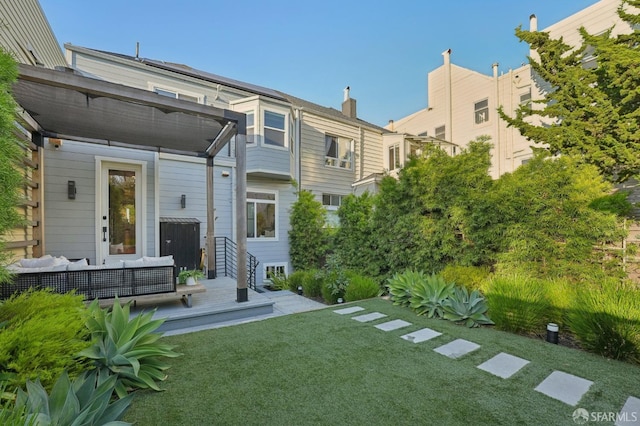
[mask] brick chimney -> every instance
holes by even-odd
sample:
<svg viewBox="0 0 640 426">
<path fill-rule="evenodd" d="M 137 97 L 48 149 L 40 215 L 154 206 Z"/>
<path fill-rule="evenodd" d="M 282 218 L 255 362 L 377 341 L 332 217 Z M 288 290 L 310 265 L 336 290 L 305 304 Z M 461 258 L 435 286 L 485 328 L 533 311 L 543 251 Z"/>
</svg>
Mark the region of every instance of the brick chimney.
<svg viewBox="0 0 640 426">
<path fill-rule="evenodd" d="M 349 97 L 350 88 L 348 85 L 344 90 L 344 99 L 342 105 L 342 113 L 346 116 L 350 118 L 357 118 L 356 105 L 356 100 Z"/>
</svg>

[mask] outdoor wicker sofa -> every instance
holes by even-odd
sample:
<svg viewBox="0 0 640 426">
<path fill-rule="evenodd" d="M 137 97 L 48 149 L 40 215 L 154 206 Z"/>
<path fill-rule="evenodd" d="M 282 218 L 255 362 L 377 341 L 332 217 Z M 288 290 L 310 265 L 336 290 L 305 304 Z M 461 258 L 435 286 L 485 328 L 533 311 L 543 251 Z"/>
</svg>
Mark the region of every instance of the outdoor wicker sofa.
<svg viewBox="0 0 640 426">
<path fill-rule="evenodd" d="M 38 264 L 36 259 L 30 263 L 23 260 L 17 264 L 11 265 L 8 269 L 14 273 L 11 283 L 0 284 L 0 299 L 6 299 L 15 294 L 24 292 L 31 288 L 38 289 L 49 288 L 58 293 L 66 293 L 73 290 L 78 294 L 84 295 L 85 300 L 106 299 L 125 297 L 134 298 L 141 296 L 176 292 L 176 269 L 172 257 L 167 256 L 158 258 L 145 257 L 135 261 L 126 261 L 113 265 L 89 265 L 85 258 L 76 262 L 71 262 L 63 258 L 53 258 L 57 261 L 48 261 L 52 265 L 44 266 L 30 266 Z"/>
</svg>

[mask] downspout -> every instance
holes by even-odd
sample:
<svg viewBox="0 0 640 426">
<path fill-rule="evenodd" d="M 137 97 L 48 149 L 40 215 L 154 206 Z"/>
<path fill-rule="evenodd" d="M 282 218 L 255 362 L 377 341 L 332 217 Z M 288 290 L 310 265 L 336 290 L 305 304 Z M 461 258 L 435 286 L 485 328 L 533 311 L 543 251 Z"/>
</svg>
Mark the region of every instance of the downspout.
<svg viewBox="0 0 640 426">
<path fill-rule="evenodd" d="M 154 230 L 154 256 L 160 256 L 160 250 L 161 246 L 160 241 L 160 196 L 159 180 L 160 172 L 160 155 L 157 151 L 154 155 L 154 205 L 155 217 L 154 221 L 155 225 Z"/>
<path fill-rule="evenodd" d="M 442 53 L 444 58 L 445 78 L 445 109 L 446 113 L 445 122 L 445 139 L 449 141 L 449 142 L 453 142 L 452 113 L 452 77 L 450 56 L 453 50 L 449 49 Z"/>
<path fill-rule="evenodd" d="M 359 135 L 360 139 L 359 144 L 359 157 L 360 155 L 359 164 L 359 175 L 358 180 L 361 180 L 364 176 L 364 157 L 365 159 L 364 152 L 364 132 L 363 128 L 360 126 L 358 127 L 359 131 Z"/>
<path fill-rule="evenodd" d="M 301 189 L 302 185 L 301 162 L 301 138 L 302 118 L 303 112 L 301 108 L 295 108 L 295 129 L 294 127 L 295 135 L 294 140 L 295 148 L 294 158 L 295 164 L 295 175 L 294 177 L 298 185 L 297 190 Z"/>
<path fill-rule="evenodd" d="M 500 104 L 499 80 L 498 75 L 498 70 L 499 64 L 494 62 L 492 66 L 493 70 L 494 87 L 495 91 L 494 95 L 495 97 L 496 113 L 495 111 L 496 117 L 494 121 L 494 133 L 496 138 L 496 142 L 497 164 L 497 177 L 501 176 L 502 172 L 503 151 L 501 143 L 500 131 L 499 122 L 499 118 L 497 114 L 497 109 Z"/>
</svg>

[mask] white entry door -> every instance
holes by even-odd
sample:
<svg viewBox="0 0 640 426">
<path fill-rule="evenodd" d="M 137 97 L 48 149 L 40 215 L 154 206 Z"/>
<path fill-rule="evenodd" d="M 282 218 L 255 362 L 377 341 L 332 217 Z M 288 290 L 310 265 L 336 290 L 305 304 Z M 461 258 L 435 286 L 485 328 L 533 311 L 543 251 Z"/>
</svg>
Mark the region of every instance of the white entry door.
<svg viewBox="0 0 640 426">
<path fill-rule="evenodd" d="M 143 198 L 143 166 L 139 164 L 104 162 L 101 163 L 99 200 L 98 235 L 98 263 L 114 263 L 120 260 L 134 260 L 142 257 L 144 240 L 143 235 L 144 213 Z"/>
</svg>

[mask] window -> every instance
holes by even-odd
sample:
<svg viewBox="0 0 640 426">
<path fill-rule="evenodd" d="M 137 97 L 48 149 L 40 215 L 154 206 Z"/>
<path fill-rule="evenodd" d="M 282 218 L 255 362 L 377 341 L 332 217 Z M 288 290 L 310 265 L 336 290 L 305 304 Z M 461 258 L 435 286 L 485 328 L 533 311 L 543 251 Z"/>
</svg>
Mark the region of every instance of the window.
<svg viewBox="0 0 640 426">
<path fill-rule="evenodd" d="M 435 138 L 445 140 L 446 135 L 445 134 L 445 129 L 446 131 L 445 125 L 442 125 L 442 126 L 435 128 Z"/>
<path fill-rule="evenodd" d="M 329 207 L 335 209 L 337 209 L 341 204 L 343 196 L 342 195 L 330 194 L 323 194 L 322 197 L 322 202 L 323 206 Z"/>
<path fill-rule="evenodd" d="M 481 124 L 489 120 L 489 116 L 488 101 L 486 98 L 485 100 L 481 101 L 475 103 L 474 107 L 475 119 L 475 124 Z"/>
<path fill-rule="evenodd" d="M 328 166 L 350 169 L 352 168 L 352 157 L 351 140 L 330 135 L 325 135 L 325 150 L 326 154 L 325 161 L 325 165 Z"/>
<path fill-rule="evenodd" d="M 294 151 L 295 133 L 293 120 L 289 120 L 289 139 L 290 151 L 293 155 Z"/>
<path fill-rule="evenodd" d="M 263 281 L 270 281 L 273 275 L 287 275 L 287 262 L 283 263 L 268 263 L 264 264 L 263 271 Z"/>
<path fill-rule="evenodd" d="M 520 104 L 522 108 L 531 111 L 531 97 L 532 99 L 531 93 L 531 89 L 529 89 L 528 92 L 524 93 L 520 95 Z"/>
<path fill-rule="evenodd" d="M 254 134 L 255 136 L 255 115 L 253 111 L 251 112 L 247 112 L 246 115 L 246 142 L 249 143 L 254 143 L 255 141 Z"/>
<path fill-rule="evenodd" d="M 400 167 L 400 146 L 398 145 L 394 145 L 389 147 L 388 155 L 389 157 L 389 170 L 394 170 Z"/>
<path fill-rule="evenodd" d="M 199 102 L 198 96 L 183 94 L 185 93 L 180 93 L 176 91 L 155 87 L 154 92 L 160 95 L 169 97 L 177 99 L 185 100 L 197 103 Z"/>
<path fill-rule="evenodd" d="M 264 111 L 264 144 L 282 147 L 285 147 L 285 115 L 269 111 Z"/>
<path fill-rule="evenodd" d="M 247 192 L 247 238 L 276 238 L 276 193 Z"/>
</svg>

